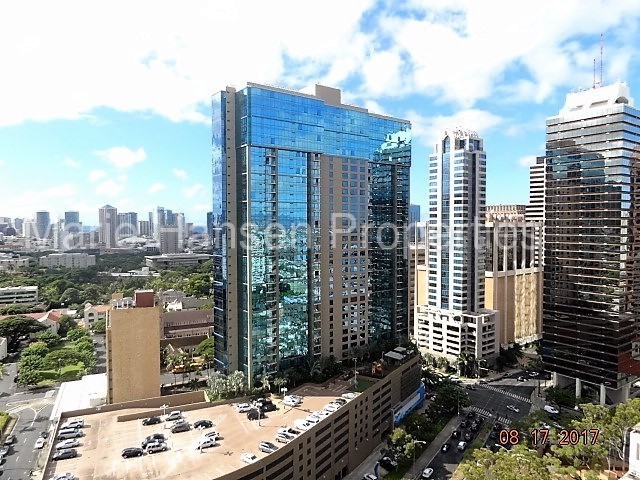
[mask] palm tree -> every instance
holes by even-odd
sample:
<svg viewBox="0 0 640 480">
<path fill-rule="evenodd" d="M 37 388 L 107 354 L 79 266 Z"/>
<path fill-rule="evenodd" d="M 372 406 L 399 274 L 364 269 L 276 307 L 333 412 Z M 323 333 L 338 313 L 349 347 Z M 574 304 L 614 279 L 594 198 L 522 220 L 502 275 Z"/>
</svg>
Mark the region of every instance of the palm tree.
<svg viewBox="0 0 640 480">
<path fill-rule="evenodd" d="M 278 394 L 287 383 L 287 379 L 283 377 L 279 376 L 278 376 L 273 380 L 273 384 L 277 389 Z"/>
<path fill-rule="evenodd" d="M 166 365 L 168 370 L 172 370 L 171 371 L 174 375 L 174 386 L 176 382 L 176 374 L 174 370 L 177 367 L 181 364 L 181 358 L 179 353 L 177 352 L 171 352 L 167 357 Z"/>
</svg>

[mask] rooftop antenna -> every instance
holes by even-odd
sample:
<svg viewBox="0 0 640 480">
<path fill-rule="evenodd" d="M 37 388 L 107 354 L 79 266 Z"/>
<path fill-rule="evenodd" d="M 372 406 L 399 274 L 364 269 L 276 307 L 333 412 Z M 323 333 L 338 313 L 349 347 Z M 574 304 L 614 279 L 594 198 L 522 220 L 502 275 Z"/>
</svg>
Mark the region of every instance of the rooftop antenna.
<svg viewBox="0 0 640 480">
<path fill-rule="evenodd" d="M 603 52 L 604 44 L 603 35 L 601 32 L 600 41 L 600 86 L 603 86 Z"/>
<path fill-rule="evenodd" d="M 593 62 L 593 76 L 592 89 L 595 89 L 596 87 L 596 60 L 594 57 Z"/>
</svg>

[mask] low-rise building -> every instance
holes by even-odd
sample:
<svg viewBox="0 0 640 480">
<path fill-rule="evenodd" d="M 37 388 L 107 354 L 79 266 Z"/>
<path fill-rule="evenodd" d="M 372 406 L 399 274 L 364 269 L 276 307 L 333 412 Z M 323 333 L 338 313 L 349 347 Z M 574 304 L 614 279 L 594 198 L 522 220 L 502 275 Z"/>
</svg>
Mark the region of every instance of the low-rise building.
<svg viewBox="0 0 640 480">
<path fill-rule="evenodd" d="M 103 320 L 106 321 L 107 311 L 111 308 L 110 305 L 93 305 L 90 303 L 86 303 L 84 310 L 84 326 L 89 327 L 99 320 Z"/>
<path fill-rule="evenodd" d="M 39 264 L 41 267 L 52 268 L 60 267 L 65 268 L 86 268 L 90 266 L 94 266 L 96 263 L 96 259 L 95 255 L 90 255 L 86 253 L 54 253 L 40 257 Z"/>
<path fill-rule="evenodd" d="M 25 268 L 29 266 L 29 257 L 21 257 L 18 255 L 14 255 L 6 253 L 0 253 L 0 271 L 7 272 L 14 271 L 21 268 Z"/>
<path fill-rule="evenodd" d="M 175 348 L 180 348 L 185 351 L 190 352 L 194 351 L 200 342 L 212 335 L 213 331 L 213 318 L 211 310 L 181 310 L 177 311 L 170 311 L 161 313 L 161 322 L 162 334 L 161 347 L 166 348 L 170 343 Z M 182 340 L 176 343 L 176 339 Z"/>
<path fill-rule="evenodd" d="M 38 286 L 18 286 L 16 287 L 4 287 L 0 288 L 0 305 L 17 304 L 23 304 L 36 303 L 38 300 Z"/>
<path fill-rule="evenodd" d="M 211 259 L 213 255 L 205 254 L 178 253 L 174 254 L 168 254 L 149 256 L 144 257 L 146 265 L 157 270 L 171 268 L 178 266 L 186 266 L 199 265 Z"/>
</svg>

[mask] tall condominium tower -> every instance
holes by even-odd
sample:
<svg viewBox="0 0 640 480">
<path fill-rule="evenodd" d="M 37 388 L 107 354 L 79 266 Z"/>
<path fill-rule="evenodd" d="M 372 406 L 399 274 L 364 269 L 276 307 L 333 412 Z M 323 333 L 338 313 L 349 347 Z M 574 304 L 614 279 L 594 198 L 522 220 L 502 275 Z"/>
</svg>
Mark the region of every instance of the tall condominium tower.
<svg viewBox="0 0 640 480">
<path fill-rule="evenodd" d="M 78 233 L 81 228 L 79 216 L 79 212 L 75 211 L 66 211 L 64 215 L 64 231 L 71 233 Z"/>
<path fill-rule="evenodd" d="M 36 213 L 35 226 L 37 231 L 36 236 L 41 239 L 48 238 L 52 237 L 52 231 L 51 226 L 50 215 L 48 211 L 38 211 Z"/>
<path fill-rule="evenodd" d="M 252 381 L 264 373 L 302 363 L 313 356 L 333 355 L 340 360 L 373 339 L 406 337 L 408 291 L 405 229 L 409 218 L 409 173 L 411 158 L 410 122 L 371 113 L 365 109 L 342 104 L 340 90 L 317 85 L 313 95 L 250 83 L 239 91 L 229 88 L 213 96 L 213 201 L 212 224 L 214 243 L 214 334 L 217 368 L 224 370 L 244 370 Z"/>
<path fill-rule="evenodd" d="M 118 213 L 118 228 L 117 237 L 127 237 L 134 236 L 138 235 L 138 214 L 135 212 L 127 212 L 125 213 Z"/>
<path fill-rule="evenodd" d="M 629 89 L 624 83 L 568 94 L 564 106 L 557 115 L 547 119 L 545 202 L 545 235 L 543 313 L 543 360 L 547 368 L 554 372 L 554 383 L 563 385 L 575 379 L 576 395 L 582 396 L 582 381 L 599 390 L 601 404 L 608 398 L 614 402 L 625 400 L 629 392 L 629 382 L 640 374 L 640 341 L 637 324 L 640 313 L 640 265 L 637 260 L 640 253 L 638 170 L 640 162 L 640 111 L 634 108 Z"/>
<path fill-rule="evenodd" d="M 118 220 L 117 209 L 109 205 L 106 205 L 99 209 L 99 242 L 108 248 L 116 246 L 116 235 Z"/>
<path fill-rule="evenodd" d="M 496 354 L 498 348 L 496 330 L 497 315 L 495 311 L 485 309 L 484 286 L 485 269 L 484 246 L 486 191 L 486 157 L 483 146 L 483 140 L 474 132 L 462 129 L 451 129 L 444 132 L 429 159 L 429 205 L 427 239 L 427 265 L 417 270 L 417 294 L 419 305 L 416 309 L 415 326 L 415 337 L 421 350 L 453 359 L 464 353 L 473 356 L 478 359 Z"/>
</svg>

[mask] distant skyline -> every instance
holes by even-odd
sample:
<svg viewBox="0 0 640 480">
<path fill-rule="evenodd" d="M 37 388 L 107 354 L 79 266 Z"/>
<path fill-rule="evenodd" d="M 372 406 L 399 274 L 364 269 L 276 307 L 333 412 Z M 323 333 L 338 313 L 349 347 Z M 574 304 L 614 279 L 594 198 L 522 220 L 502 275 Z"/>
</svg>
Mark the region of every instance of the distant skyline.
<svg viewBox="0 0 640 480">
<path fill-rule="evenodd" d="M 240 87 L 249 81 L 300 90 L 316 83 L 341 88 L 345 102 L 413 121 L 412 203 L 425 206 L 427 194 L 427 157 L 443 128 L 457 125 L 477 131 L 484 140 L 487 154 L 487 204 L 528 202 L 528 166 L 544 153 L 545 119 L 558 113 L 568 92 L 593 87 L 595 58 L 597 83 L 600 79 L 600 35 L 604 37 L 603 84 L 626 80 L 633 94 L 640 95 L 640 0 L 537 2 L 411 0 L 395 2 L 388 0 L 328 1 L 313 12 L 314 34 L 308 30 L 309 15 L 293 0 L 274 3 L 247 0 L 227 3 L 198 1 L 179 6 L 164 1 L 110 2 L 100 7 L 82 1 L 10 3 L 0 5 L 3 83 L 0 95 L 0 177 L 2 184 L 1 216 L 35 218 L 36 211 L 49 210 L 52 222 L 64 217 L 64 211 L 79 211 L 83 224 L 98 225 L 98 208 L 110 203 L 121 212 L 135 211 L 142 217 L 158 205 L 186 214 L 187 221 L 206 226 L 206 212 L 211 210 L 210 95 L 230 85 Z"/>
</svg>

